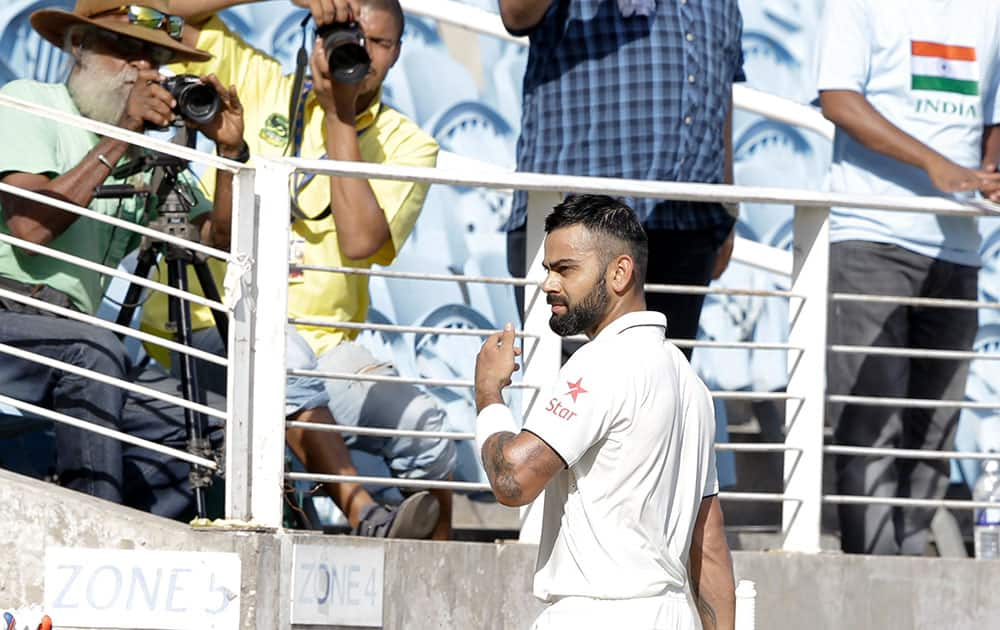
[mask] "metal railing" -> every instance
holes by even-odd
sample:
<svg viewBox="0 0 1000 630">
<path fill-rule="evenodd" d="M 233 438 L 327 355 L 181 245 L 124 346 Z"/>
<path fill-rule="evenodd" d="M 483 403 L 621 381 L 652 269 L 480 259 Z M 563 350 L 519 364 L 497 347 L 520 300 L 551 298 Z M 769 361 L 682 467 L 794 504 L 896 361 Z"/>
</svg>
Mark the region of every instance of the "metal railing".
<svg viewBox="0 0 1000 630">
<path fill-rule="evenodd" d="M 230 357 L 222 357 L 69 308 L 60 307 L 7 289 L 0 289 L 0 297 L 64 318 L 107 330 L 123 338 L 129 338 L 229 368 L 227 407 L 222 410 L 148 387 L 59 361 L 7 344 L 0 344 L 0 354 L 42 365 L 225 421 L 228 436 L 225 466 L 216 460 L 139 438 L 8 396 L 0 396 L 0 402 L 22 413 L 80 429 L 176 458 L 226 476 L 234 482 L 227 485 L 226 514 L 250 518 L 250 512 L 234 490 L 246 490 L 239 482 L 250 478 L 239 469 L 250 459 L 238 450 L 246 440 L 241 438 L 240 429 L 252 425 L 248 380 L 242 374 L 255 363 L 251 342 L 255 333 L 248 303 L 254 298 L 249 292 L 233 292 L 223 303 L 109 266 L 67 254 L 47 246 L 38 245 L 3 233 L 0 240 L 12 247 L 55 259 L 74 267 L 88 270 L 222 312 L 228 318 Z M 0 94 L 0 105 L 44 118 L 56 124 L 76 127 L 140 147 L 234 173 L 233 253 L 189 241 L 134 223 L 109 216 L 44 195 L 1 183 L 0 192 L 50 206 L 79 216 L 81 220 L 101 222 L 123 231 L 146 237 L 229 263 L 234 285 L 252 286 L 253 259 L 258 229 L 267 229 L 266 220 L 258 217 L 253 194 L 253 171 L 240 164 L 182 146 Z"/>
<path fill-rule="evenodd" d="M 825 404 L 836 401 L 899 406 L 940 406 L 942 402 L 825 395 L 826 352 L 870 352 L 874 349 L 826 345 L 826 323 L 830 300 L 874 300 L 965 308 L 996 308 L 990 303 L 950 301 L 939 303 L 888 296 L 857 296 L 829 293 L 829 207 L 838 206 L 965 216 L 981 216 L 983 211 L 940 198 L 884 198 L 783 189 L 641 181 L 504 172 L 493 169 L 415 168 L 322 160 L 258 159 L 253 169 L 98 123 L 1 97 L 0 103 L 211 166 L 236 171 L 232 254 L 207 248 L 205 253 L 230 262 L 236 278 L 221 305 L 184 291 L 183 299 L 225 310 L 231 321 L 229 357 L 223 359 L 65 309 L 52 311 L 228 367 L 228 405 L 224 415 L 172 396 L 160 399 L 225 418 L 227 424 L 226 469 L 226 516 L 270 527 L 282 526 L 281 492 L 286 480 L 354 481 L 362 478 L 284 472 L 284 431 L 288 427 L 356 434 L 409 436 L 409 432 L 287 423 L 284 416 L 285 364 L 284 330 L 287 314 L 289 180 L 296 171 L 341 176 L 400 180 L 529 192 L 528 230 L 529 276 L 524 279 L 502 279 L 477 276 L 445 276 L 333 267 L 322 271 L 453 282 L 496 283 L 537 287 L 541 267 L 538 263 L 544 214 L 568 192 L 591 192 L 622 196 L 721 202 L 751 201 L 789 204 L 795 206 L 793 254 L 754 244 L 750 262 L 767 269 L 789 271 L 789 291 L 759 291 L 662 285 L 650 288 L 655 291 L 742 295 L 789 300 L 789 336 L 784 343 L 682 341 L 688 347 L 726 347 L 788 352 L 789 378 L 785 392 L 715 391 L 715 398 L 786 401 L 786 437 L 784 443 L 718 445 L 719 451 L 784 453 L 784 477 L 782 493 L 722 493 L 723 500 L 781 502 L 785 550 L 818 552 L 822 503 L 873 503 L 970 508 L 975 503 L 823 495 L 822 466 L 824 454 L 885 456 L 887 450 L 823 445 Z M 559 369 L 562 341 L 548 329 L 546 307 L 537 290 L 526 296 L 527 310 L 520 335 L 525 343 L 522 408 L 524 418 L 536 412 L 536 393 L 550 386 Z M 297 370 L 290 374 L 363 380 L 392 379 L 432 386 L 470 387 L 472 383 L 458 379 L 415 379 Z M 363 479 L 368 484 L 484 490 L 486 484 Z M 480 335 L 482 330 L 351 324 L 373 330 L 418 333 Z M 944 359 L 969 358 L 979 354 L 875 348 L 874 353 L 910 353 Z M 8 399 L 0 400 L 26 411 L 80 427 L 80 421 Z M 170 287 L 103 267 L 100 271 L 168 293 Z M 921 457 L 985 459 L 980 453 L 927 452 Z M 169 454 L 213 469 L 216 463 L 173 449 Z M 46 198 L 38 200 L 81 215 L 90 211 Z M 998 408 L 1000 404 L 953 402 L 946 406 L 969 408 Z M 429 434 L 446 439 L 471 439 L 470 433 L 438 432 Z M 48 254 L 52 252 L 3 235 L 5 241 Z M 47 307 L 7 291 L 2 296 L 37 306 Z M 114 438 L 136 443 L 133 437 L 111 432 Z M 0 353 L 18 356 L 12 348 L 0 345 Z M 5 187 L 3 192 L 28 196 L 26 192 Z M 915 456 L 911 451 L 891 451 L 899 457 Z M 119 386 L 138 392 L 137 386 L 123 382 Z M 344 322 L 325 322 L 335 327 L 348 328 Z M 142 233 L 142 229 L 129 224 L 121 227 Z M 296 323 L 325 323 L 297 318 Z M 268 234 L 266 248 L 258 239 Z"/>
<path fill-rule="evenodd" d="M 860 397 L 825 396 L 825 365 L 827 350 L 859 352 L 872 349 L 826 346 L 826 321 L 830 295 L 828 289 L 828 226 L 830 206 L 864 207 L 979 217 L 983 211 L 940 198 L 880 198 L 789 190 L 649 182 L 502 172 L 475 173 L 342 162 L 281 159 L 268 168 L 269 184 L 260 179 L 257 185 L 281 191 L 294 170 L 331 175 L 428 182 L 499 189 L 522 188 L 529 189 L 528 250 L 533 259 L 527 279 L 500 279 L 477 276 L 449 276 L 385 270 L 310 266 L 309 270 L 333 273 L 355 273 L 440 282 L 474 283 L 483 282 L 536 287 L 534 295 L 529 291 L 523 328 L 519 332 L 525 346 L 524 380 L 516 385 L 528 394 L 522 397 L 524 418 L 536 412 L 536 393 L 550 386 L 559 369 L 562 341 L 548 329 L 546 307 L 538 292 L 537 259 L 543 216 L 567 192 L 596 192 L 624 196 L 644 196 L 705 201 L 724 201 L 754 199 L 786 202 L 795 205 L 793 266 L 789 291 L 750 292 L 746 290 L 674 286 L 650 287 L 659 291 L 757 295 L 790 301 L 789 337 L 786 343 L 683 341 L 689 347 L 736 347 L 788 352 L 789 382 L 785 392 L 713 391 L 713 396 L 720 399 L 783 400 L 786 405 L 786 442 L 775 444 L 718 444 L 718 451 L 784 453 L 785 469 L 783 492 L 728 492 L 721 495 L 725 501 L 781 502 L 783 545 L 786 550 L 819 552 L 820 514 L 823 503 L 873 503 L 970 508 L 978 506 L 973 502 L 929 501 L 824 495 L 821 488 L 823 455 L 852 454 L 885 455 L 881 450 L 822 445 L 826 403 L 839 400 L 861 401 Z M 374 325 L 305 318 L 286 320 L 279 306 L 272 315 L 292 323 L 402 333 L 482 335 L 489 331 L 378 324 Z M 290 370 L 292 375 L 313 377 L 411 383 L 434 386 L 472 387 L 472 381 L 458 379 L 432 379 L 324 372 L 317 370 Z M 297 428 L 358 435 L 411 436 L 413 432 L 378 429 L 288 423 Z M 886 399 L 875 399 L 874 404 L 922 406 L 942 404 L 953 407 L 994 408 L 1000 404 Z M 409 480 L 407 486 L 486 490 L 487 485 L 462 482 L 429 482 Z M 329 481 L 357 481 L 361 478 L 295 473 L 283 477 L 290 480 Z M 954 452 L 935 454 L 923 451 L 925 457 L 985 459 L 983 454 Z M 470 440 L 470 433 L 444 431 L 426 434 L 443 439 Z M 273 200 L 283 206 L 272 210 L 283 214 L 289 201 L 282 195 Z M 969 358 L 975 353 L 957 355 L 946 353 L 937 358 Z M 897 352 L 936 356 L 917 349 L 904 349 Z M 912 451 L 897 451 L 897 456 L 910 457 Z M 972 309 L 982 304 L 969 301 L 963 304 Z M 391 486 L 391 479 L 371 483 Z M 284 269 L 270 271 L 283 278 Z"/>
</svg>

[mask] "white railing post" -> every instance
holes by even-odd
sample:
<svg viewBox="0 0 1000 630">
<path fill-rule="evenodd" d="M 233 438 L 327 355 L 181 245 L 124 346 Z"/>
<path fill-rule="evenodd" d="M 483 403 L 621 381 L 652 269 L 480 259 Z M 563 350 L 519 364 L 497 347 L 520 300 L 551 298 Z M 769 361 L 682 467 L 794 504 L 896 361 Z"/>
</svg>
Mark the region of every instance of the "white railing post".
<svg viewBox="0 0 1000 630">
<path fill-rule="evenodd" d="M 250 502 L 252 519 L 264 527 L 281 527 L 283 504 L 281 497 L 284 485 L 286 353 L 285 330 L 287 319 L 287 291 L 290 213 L 289 183 L 293 168 L 286 164 L 260 158 L 257 162 L 255 189 L 259 202 L 256 244 L 254 250 L 254 310 L 250 376 L 251 491 Z"/>
<path fill-rule="evenodd" d="M 784 493 L 789 500 L 784 501 L 782 513 L 783 547 L 786 551 L 814 553 L 820 551 L 820 531 L 822 500 L 823 440 L 826 381 L 826 355 L 829 261 L 829 208 L 795 207 L 792 292 L 803 297 L 791 299 L 789 307 L 789 344 L 804 350 L 790 355 L 788 393 L 792 398 L 786 404 L 786 447 L 784 466 Z"/>
<path fill-rule="evenodd" d="M 526 420 L 532 414 L 544 409 L 544 401 L 538 400 L 544 393 L 544 389 L 554 381 L 561 365 L 562 341 L 548 326 L 550 311 L 543 292 L 540 287 L 545 272 L 542 266 L 544 238 L 544 220 L 554 206 L 562 201 L 562 195 L 556 191 L 530 192 L 528 198 L 526 224 L 526 278 L 536 283 L 524 287 L 524 301 L 523 328 L 525 333 L 536 336 L 531 342 L 525 341 L 523 348 L 522 363 L 524 370 L 523 381 L 541 386 L 541 391 L 526 390 L 522 396 L 522 417 Z M 536 501 L 521 510 L 521 527 L 519 537 L 520 542 L 537 543 L 540 538 L 543 494 Z"/>
<path fill-rule="evenodd" d="M 251 517 L 250 488 L 252 457 L 250 426 L 252 385 L 254 309 L 255 263 L 259 206 L 254 191 L 255 175 L 253 169 L 244 169 L 234 177 L 232 235 L 232 252 L 235 258 L 227 269 L 224 300 L 233 310 L 228 332 L 229 364 L 227 375 L 227 398 L 229 409 L 226 430 L 225 455 L 225 513 L 227 518 L 242 521 L 249 521 Z"/>
</svg>

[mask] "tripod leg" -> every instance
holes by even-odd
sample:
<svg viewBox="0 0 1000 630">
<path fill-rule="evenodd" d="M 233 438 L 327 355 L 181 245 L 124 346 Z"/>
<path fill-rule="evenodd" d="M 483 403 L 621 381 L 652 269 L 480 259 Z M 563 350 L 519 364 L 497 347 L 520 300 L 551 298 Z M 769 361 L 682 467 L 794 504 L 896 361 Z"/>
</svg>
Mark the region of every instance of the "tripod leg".
<svg viewBox="0 0 1000 630">
<path fill-rule="evenodd" d="M 189 450 L 195 454 L 212 456 L 205 435 L 205 420 L 203 414 L 184 408 L 184 414 Z M 191 321 L 190 308 L 188 303 L 175 296 L 169 296 L 168 300 L 170 319 L 176 326 L 176 340 L 186 346 L 190 346 Z M 184 397 L 190 401 L 204 403 L 204 396 L 197 384 L 197 367 L 191 356 L 183 353 L 178 353 L 181 386 Z M 198 466 L 192 466 L 190 478 L 196 505 L 196 513 L 199 518 L 204 518 L 207 513 L 204 488 L 211 483 L 210 473 Z M 168 284 L 184 291 L 188 291 L 186 270 L 184 261 L 174 256 L 168 256 Z"/>
<path fill-rule="evenodd" d="M 203 292 L 203 294 L 206 298 L 217 302 L 221 302 L 221 298 L 210 269 L 206 261 L 202 259 L 195 257 L 192 263 Z M 212 314 L 218 331 L 222 340 L 223 346 L 228 351 L 228 319 L 224 313 L 212 309 Z"/>
<path fill-rule="evenodd" d="M 116 321 L 117 324 L 128 327 L 131 323 L 136 308 L 138 304 L 143 287 L 133 282 L 129 285 Z M 145 278 L 156 261 L 156 253 L 153 247 L 144 239 L 137 256 L 137 260 L 133 275 Z"/>
</svg>

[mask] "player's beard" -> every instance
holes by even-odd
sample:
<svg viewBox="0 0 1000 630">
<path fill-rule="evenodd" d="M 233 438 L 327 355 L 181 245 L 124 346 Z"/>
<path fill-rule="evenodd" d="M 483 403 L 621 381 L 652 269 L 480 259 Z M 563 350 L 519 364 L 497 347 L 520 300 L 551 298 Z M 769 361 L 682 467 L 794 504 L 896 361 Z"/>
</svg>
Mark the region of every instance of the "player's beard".
<svg viewBox="0 0 1000 630">
<path fill-rule="evenodd" d="M 561 304 L 566 306 L 566 312 L 562 315 L 553 314 L 550 318 L 549 324 L 551 329 L 557 334 L 564 337 L 582 333 L 595 327 L 605 315 L 610 299 L 607 290 L 605 278 L 603 273 L 599 280 L 588 294 L 576 304 L 571 305 L 565 300 L 557 296 L 551 295 L 547 297 L 548 304 Z"/>
<path fill-rule="evenodd" d="M 92 61 L 92 53 L 85 50 L 80 52 L 80 57 L 67 82 L 67 88 L 80 113 L 87 118 L 108 124 L 117 125 L 125 110 L 130 93 L 139 71 L 131 65 L 125 65 L 118 73 L 110 73 Z"/>
</svg>

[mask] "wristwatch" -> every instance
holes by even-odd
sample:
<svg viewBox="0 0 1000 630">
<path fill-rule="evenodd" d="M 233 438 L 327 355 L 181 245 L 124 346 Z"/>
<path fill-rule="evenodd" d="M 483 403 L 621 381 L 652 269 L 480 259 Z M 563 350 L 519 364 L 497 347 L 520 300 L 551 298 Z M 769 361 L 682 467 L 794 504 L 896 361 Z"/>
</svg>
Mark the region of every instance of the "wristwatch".
<svg viewBox="0 0 1000 630">
<path fill-rule="evenodd" d="M 244 139 L 240 151 L 237 156 L 233 157 L 219 156 L 238 162 L 246 164 L 250 158 L 250 150 L 248 144 Z"/>
</svg>

